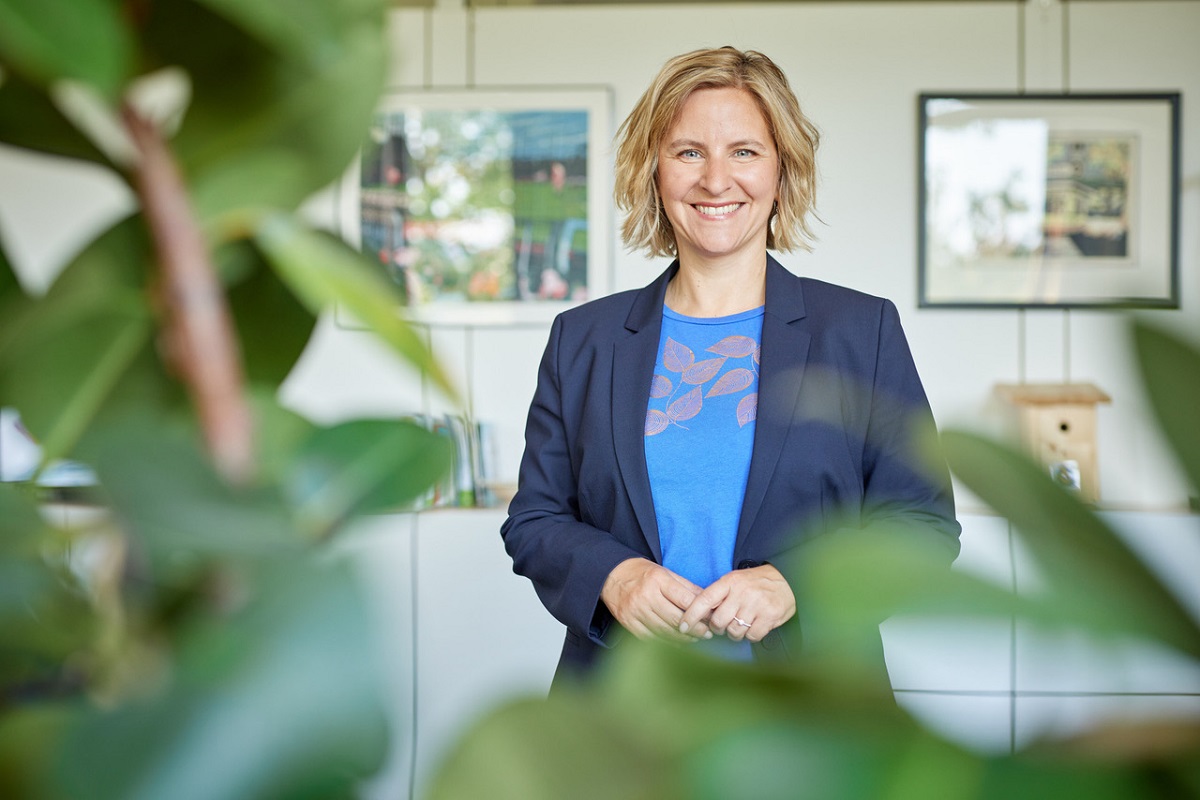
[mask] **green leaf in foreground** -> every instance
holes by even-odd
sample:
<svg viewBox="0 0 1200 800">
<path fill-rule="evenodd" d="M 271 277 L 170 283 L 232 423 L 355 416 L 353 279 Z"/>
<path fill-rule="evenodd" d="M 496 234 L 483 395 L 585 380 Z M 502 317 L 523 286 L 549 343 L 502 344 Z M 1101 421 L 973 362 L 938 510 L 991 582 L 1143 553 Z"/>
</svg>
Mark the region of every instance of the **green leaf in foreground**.
<svg viewBox="0 0 1200 800">
<path fill-rule="evenodd" d="M 110 711 L 96 710 L 86 716 L 65 741 L 54 775 L 65 796 L 113 800 L 233 800 L 243 798 L 319 798 L 352 796 L 352 788 L 382 764 L 387 736 L 380 704 L 380 670 L 374 656 L 367 610 L 349 565 L 310 555 L 284 557 L 253 579 L 249 604 L 229 615 L 217 611 L 184 629 L 171 685 L 160 695 Z"/>
<path fill-rule="evenodd" d="M 73 79 L 89 84 L 110 99 L 116 99 L 133 62 L 133 42 L 124 24 L 121 5 L 107 0 L 4 0 L 0 5 L 0 63 L 44 85 L 63 79 Z"/>
<path fill-rule="evenodd" d="M 1011 521 L 1041 569 L 1045 594 L 1087 623 L 1091 631 L 1154 639 L 1194 656 L 1200 656 L 1200 631 L 1189 613 L 1121 539 L 1081 501 L 1051 481 L 1039 467 L 1022 454 L 978 436 L 957 432 L 943 434 L 943 445 L 950 468 L 970 490 Z"/>
<path fill-rule="evenodd" d="M 453 398 L 457 393 L 427 345 L 400 315 L 402 300 L 393 286 L 359 254 L 332 236 L 306 228 L 288 216 L 280 214 L 266 218 L 258 229 L 256 240 L 274 269 L 315 314 L 336 303 L 367 326 L 397 352 L 434 381 L 437 386 Z"/>
<path fill-rule="evenodd" d="M 316 431 L 300 449 L 286 483 L 303 525 L 318 535 L 324 535 L 356 515 L 398 510 L 420 496 L 450 469 L 452 448 L 446 439 L 412 423 L 396 420 L 359 420 Z"/>
<path fill-rule="evenodd" d="M 294 551 L 302 545 L 289 510 L 280 493 L 272 485 L 232 487 L 220 478 L 202 450 L 198 432 L 190 425 L 158 414 L 132 413 L 113 418 L 94 439 L 95 453 L 94 466 L 105 494 L 105 501 L 126 526 L 140 551 L 148 555 L 159 580 L 172 571 L 185 571 L 207 559 L 268 560 Z"/>
<path fill-rule="evenodd" d="M 1169 443 L 1191 483 L 1193 490 L 1200 490 L 1200 365 L 1200 351 L 1196 345 L 1157 327 L 1141 322 L 1133 326 L 1133 338 L 1144 383 L 1153 410 L 1163 432 L 1165 441 Z"/>
<path fill-rule="evenodd" d="M 66 118 L 47 93 L 19 75 L 6 73 L 0 83 L 0 142 L 39 152 L 108 164 L 108 157 L 100 150 Z"/>
<path fill-rule="evenodd" d="M 219 249 L 216 255 L 229 272 L 228 263 L 236 260 L 239 274 L 227 285 L 227 295 L 241 349 L 245 377 L 248 383 L 277 388 L 292 370 L 308 342 L 316 322 L 316 316 L 305 307 L 263 260 L 261 253 L 248 242 L 238 241 Z"/>
<path fill-rule="evenodd" d="M 147 244 L 133 218 L 105 233 L 71 263 L 44 297 L 25 299 L 0 321 L 0 395 L 21 411 L 23 422 L 40 442 L 46 460 L 68 456 L 113 396 L 142 384 L 128 377 L 150 347 L 154 323 L 140 284 Z"/>
</svg>

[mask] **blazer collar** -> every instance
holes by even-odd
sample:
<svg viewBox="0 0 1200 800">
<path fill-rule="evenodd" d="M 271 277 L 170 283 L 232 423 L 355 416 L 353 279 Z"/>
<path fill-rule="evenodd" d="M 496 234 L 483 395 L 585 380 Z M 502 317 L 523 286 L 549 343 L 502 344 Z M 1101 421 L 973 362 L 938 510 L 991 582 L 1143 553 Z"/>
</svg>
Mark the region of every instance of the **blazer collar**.
<svg viewBox="0 0 1200 800">
<path fill-rule="evenodd" d="M 762 556 L 746 550 L 747 541 L 752 540 L 752 530 L 778 462 L 789 430 L 795 418 L 811 340 L 811 336 L 800 322 L 806 315 L 802 281 L 768 255 L 759 380 L 759 397 L 754 446 L 735 547 L 735 564 L 747 556 Z"/>
<path fill-rule="evenodd" d="M 629 335 L 618 339 L 614 345 L 612 372 L 612 421 L 615 450 L 620 473 L 640 527 L 657 561 L 662 563 L 662 554 L 645 457 L 644 443 L 645 421 L 653 372 L 656 362 L 662 322 L 662 311 L 667 284 L 678 270 L 678 261 L 671 264 L 656 280 L 638 292 L 625 322 Z"/>
<path fill-rule="evenodd" d="M 638 291 L 624 325 L 629 331 L 637 332 L 649 326 L 660 327 L 667 285 L 679 270 L 679 263 L 676 258 L 655 281 Z"/>
<path fill-rule="evenodd" d="M 768 254 L 767 259 L 765 303 L 765 312 L 774 316 L 786 325 L 807 316 L 803 293 L 802 282 Z"/>
</svg>

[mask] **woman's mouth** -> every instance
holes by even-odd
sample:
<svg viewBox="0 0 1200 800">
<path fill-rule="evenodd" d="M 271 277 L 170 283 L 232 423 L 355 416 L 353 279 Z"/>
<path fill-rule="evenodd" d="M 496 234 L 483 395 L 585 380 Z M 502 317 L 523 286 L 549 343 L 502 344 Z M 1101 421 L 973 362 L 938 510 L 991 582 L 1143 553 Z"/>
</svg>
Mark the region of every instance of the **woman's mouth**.
<svg viewBox="0 0 1200 800">
<path fill-rule="evenodd" d="M 703 215 L 714 217 L 733 213 L 741 207 L 742 203 L 734 203 L 720 206 L 694 205 L 693 207 Z"/>
</svg>

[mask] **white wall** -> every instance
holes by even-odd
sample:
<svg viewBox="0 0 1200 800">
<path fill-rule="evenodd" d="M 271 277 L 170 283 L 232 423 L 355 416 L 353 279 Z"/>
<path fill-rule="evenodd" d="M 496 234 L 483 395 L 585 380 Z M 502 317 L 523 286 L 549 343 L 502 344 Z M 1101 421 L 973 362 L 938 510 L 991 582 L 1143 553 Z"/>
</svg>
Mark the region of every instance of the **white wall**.
<svg viewBox="0 0 1200 800">
<path fill-rule="evenodd" d="M 613 90 L 616 122 L 624 118 L 650 78 L 669 56 L 697 47 L 727 44 L 764 51 L 785 68 L 806 110 L 822 129 L 819 244 L 813 254 L 791 254 L 781 259 L 791 270 L 890 297 L 899 307 L 937 418 L 945 426 L 1002 430 L 1002 416 L 991 390 L 996 382 L 1091 380 L 1113 396 L 1113 404 L 1099 408 L 1100 482 L 1103 506 L 1160 509 L 1185 507 L 1188 493 L 1149 420 L 1125 343 L 1123 317 L 1107 311 L 918 310 L 916 303 L 916 95 L 922 90 L 1177 90 L 1183 93 L 1182 310 L 1154 312 L 1151 316 L 1196 335 L 1200 332 L 1200 153 L 1193 145 L 1200 126 L 1200 47 L 1200 2 L 1051 2 L 866 3 L 832 2 L 481 9 L 471 12 L 453 6 L 393 12 L 393 87 L 607 85 Z M 431 330 L 433 344 L 458 374 L 474 415 L 497 424 L 501 479 L 514 480 L 521 447 L 522 425 L 547 327 Z M 327 324 L 285 391 L 289 401 L 317 416 L 334 418 L 410 405 L 438 411 L 440 403 L 400 368 L 367 356 L 360 337 Z M 621 290 L 646 284 L 664 265 L 623 251 L 614 234 L 614 287 Z M 970 509 L 978 502 L 961 492 L 960 505 Z"/>
</svg>

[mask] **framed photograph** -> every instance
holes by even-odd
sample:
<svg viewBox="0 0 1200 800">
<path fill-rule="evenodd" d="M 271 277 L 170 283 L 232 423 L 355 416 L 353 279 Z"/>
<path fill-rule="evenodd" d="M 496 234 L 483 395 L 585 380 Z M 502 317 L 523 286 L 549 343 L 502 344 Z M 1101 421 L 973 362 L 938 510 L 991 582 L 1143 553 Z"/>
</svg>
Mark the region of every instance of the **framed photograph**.
<svg viewBox="0 0 1200 800">
<path fill-rule="evenodd" d="M 378 260 L 379 268 L 402 290 L 406 314 L 418 322 L 471 325 L 550 321 L 563 308 L 609 292 L 611 267 L 611 90 L 605 87 L 549 89 L 401 91 L 384 95 L 359 160 L 345 180 L 339 199 L 342 235 L 352 244 Z"/>
<path fill-rule="evenodd" d="M 974 94 L 926 93 L 919 95 L 918 240 L 919 305 L 923 307 L 1179 307 L 1178 248 L 1180 177 L 1179 93 L 1095 94 Z"/>
</svg>

